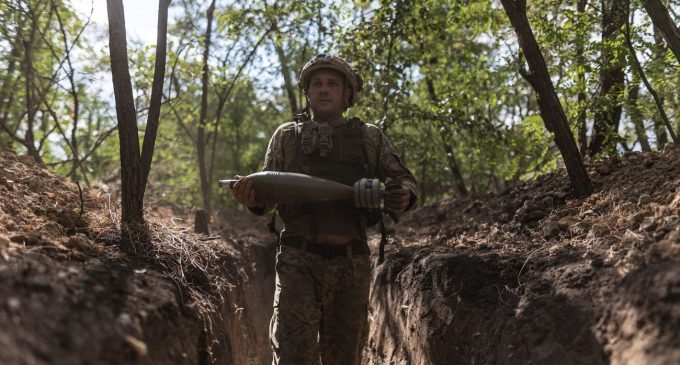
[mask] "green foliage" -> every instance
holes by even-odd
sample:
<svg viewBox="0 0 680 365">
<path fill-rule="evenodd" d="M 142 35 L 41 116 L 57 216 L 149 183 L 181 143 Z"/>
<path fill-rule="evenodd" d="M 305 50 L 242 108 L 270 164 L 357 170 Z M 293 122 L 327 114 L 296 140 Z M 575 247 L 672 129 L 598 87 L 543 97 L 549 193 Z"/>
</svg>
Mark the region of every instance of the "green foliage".
<svg viewBox="0 0 680 365">
<path fill-rule="evenodd" d="M 209 61 L 208 107 L 206 121 L 208 164 L 214 147 L 213 180 L 260 170 L 269 138 L 278 125 L 290 120 L 292 106 L 285 86 L 291 87 L 298 106 L 304 106 L 304 97 L 296 86 L 284 84 L 283 69 L 294 85 L 303 64 L 316 53 L 340 53 L 359 70 L 366 84 L 357 104 L 348 114 L 380 126 L 392 140 L 408 166 L 421 182 L 428 201 L 457 195 L 454 168 L 458 168 L 468 190 L 482 193 L 504 181 L 530 179 L 560 167 L 552 136 L 544 127 L 533 88 L 518 73 L 525 67 L 514 32 L 500 3 L 480 0 L 366 1 L 329 2 L 310 0 L 305 1 L 217 2 Z M 17 131 L 15 136 L 0 130 L 0 144 L 26 148 L 16 137 L 23 140 L 30 130 L 36 147 L 44 137 L 40 153 L 45 162 L 76 179 L 115 181 L 118 173 L 118 142 L 115 130 L 89 157 L 82 167 L 72 172 L 71 129 L 74 124 L 74 101 L 64 59 L 67 50 L 54 12 L 45 0 L 22 0 L 0 8 L 0 117 L 7 130 Z M 147 195 L 151 202 L 164 200 L 191 205 L 202 204 L 195 144 L 201 103 L 201 73 L 208 1 L 173 2 L 161 121 Z M 579 131 L 578 118 L 585 114 L 590 135 L 594 113 L 610 110 L 627 98 L 627 87 L 599 98 L 601 70 L 623 65 L 627 82 L 633 81 L 630 57 L 620 32 L 610 41 L 602 42 L 602 14 L 598 3 L 588 2 L 584 9 L 577 8 L 578 1 L 535 0 L 527 3 L 528 17 L 573 132 Z M 108 50 L 95 40 L 97 30 L 89 27 L 86 33 L 95 36 L 78 38 L 74 50 L 75 86 L 80 104 L 76 137 L 79 157 L 97 146 L 97 139 L 116 125 L 112 99 L 95 76 L 108 72 Z M 680 124 L 679 65 L 639 4 L 631 4 L 632 38 L 649 79 L 664 100 L 664 106 L 674 122 Z M 130 65 L 141 131 L 144 127 L 151 89 L 155 46 L 129 42 Z M 29 7 L 47 9 L 35 20 L 37 35 L 31 47 L 35 62 L 34 90 L 44 91 L 48 102 L 37 108 L 33 124 L 28 124 L 26 75 L 22 65 L 26 55 L 22 40 L 30 33 L 32 25 Z M 644 86 L 634 107 L 624 109 L 619 150 L 637 145 L 638 136 L 629 121 L 629 109 L 638 110 L 653 144 L 664 136 L 653 129 L 658 111 Z M 64 24 L 67 42 L 73 43 L 86 21 L 75 13 L 68 1 L 54 2 Z M 235 203 L 212 183 L 214 207 Z M 65 132 L 62 136 L 46 106 L 50 104 Z"/>
</svg>

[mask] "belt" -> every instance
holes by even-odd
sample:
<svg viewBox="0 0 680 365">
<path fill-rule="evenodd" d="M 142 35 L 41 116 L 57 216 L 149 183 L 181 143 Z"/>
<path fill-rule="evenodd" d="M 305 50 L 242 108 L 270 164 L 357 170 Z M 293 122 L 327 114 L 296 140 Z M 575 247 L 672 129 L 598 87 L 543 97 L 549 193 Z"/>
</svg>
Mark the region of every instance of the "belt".
<svg viewBox="0 0 680 365">
<path fill-rule="evenodd" d="M 329 259 L 334 257 L 345 256 L 350 258 L 354 255 L 370 255 L 370 250 L 366 242 L 358 240 L 353 240 L 347 245 L 319 244 L 310 242 L 298 237 L 283 238 L 279 243 L 280 245 L 290 247 L 318 255 L 324 258 Z"/>
</svg>

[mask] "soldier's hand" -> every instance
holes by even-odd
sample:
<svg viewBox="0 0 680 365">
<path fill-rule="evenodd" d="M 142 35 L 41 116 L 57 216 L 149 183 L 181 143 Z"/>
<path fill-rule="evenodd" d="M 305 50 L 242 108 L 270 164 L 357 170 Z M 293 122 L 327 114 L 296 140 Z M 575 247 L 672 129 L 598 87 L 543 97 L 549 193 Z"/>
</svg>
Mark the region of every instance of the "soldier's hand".
<svg viewBox="0 0 680 365">
<path fill-rule="evenodd" d="M 236 200 L 240 203 L 250 208 L 260 207 L 264 205 L 255 202 L 255 190 L 253 187 L 253 183 L 248 178 L 244 176 L 236 175 L 234 178 L 238 180 L 234 185 L 232 189 L 233 195 Z"/>
<path fill-rule="evenodd" d="M 410 199 L 410 190 L 406 188 L 400 184 L 388 184 L 386 187 L 385 196 L 384 194 L 385 208 L 395 213 L 400 213 L 406 210 L 408 207 Z"/>
</svg>

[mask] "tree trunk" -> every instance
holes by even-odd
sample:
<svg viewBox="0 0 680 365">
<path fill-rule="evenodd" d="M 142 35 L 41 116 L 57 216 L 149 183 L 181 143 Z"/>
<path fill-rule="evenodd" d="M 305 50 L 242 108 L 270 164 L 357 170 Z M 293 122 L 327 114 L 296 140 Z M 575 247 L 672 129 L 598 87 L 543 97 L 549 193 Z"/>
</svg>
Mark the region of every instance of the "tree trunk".
<svg viewBox="0 0 680 365">
<path fill-rule="evenodd" d="M 214 172 L 216 153 L 216 144 L 219 127 L 221 123 L 221 118 L 223 114 L 225 104 L 230 98 L 237 82 L 244 69 L 251 60 L 259 47 L 264 41 L 273 28 L 269 27 L 259 39 L 253 47 L 251 51 L 239 68 L 228 87 L 227 87 L 221 91 L 217 90 L 218 99 L 216 115 L 216 122 L 214 130 L 213 148 L 211 153 L 208 177 L 208 181 L 212 181 Z M 233 164 L 235 172 L 240 173 L 240 156 L 235 153 L 232 153 Z M 237 132 L 236 145 L 236 151 L 240 151 L 239 140 L 240 142 L 238 130 Z"/>
<path fill-rule="evenodd" d="M 63 39 L 63 44 L 65 52 L 64 60 L 67 67 L 64 67 L 69 84 L 69 93 L 73 102 L 72 117 L 72 122 L 70 138 L 63 134 L 65 141 L 70 147 L 72 154 L 72 163 L 73 167 L 70 171 L 69 176 L 74 182 L 78 181 L 77 171 L 79 166 L 85 180 L 87 179 L 80 163 L 79 143 L 78 136 L 80 109 L 80 101 L 78 89 L 75 78 L 73 65 L 70 54 L 71 50 L 68 40 L 68 36 L 56 2 L 50 2 L 52 12 L 56 15 L 58 26 Z M 55 118 L 55 122 L 58 126 L 58 122 Z"/>
<path fill-rule="evenodd" d="M 660 0 L 641 0 L 641 1 L 652 21 L 655 27 L 659 29 L 665 38 L 666 42 L 680 64 L 680 29 L 675 24 L 669 14 L 667 9 Z"/>
<path fill-rule="evenodd" d="M 618 131 L 622 109 L 622 98 L 624 87 L 624 61 L 616 50 L 610 47 L 616 47 L 616 39 L 619 35 L 627 19 L 628 10 L 626 0 L 602 0 L 603 15 L 602 20 L 602 42 L 604 46 L 601 57 L 600 86 L 599 98 L 601 103 L 605 103 L 603 107 L 598 107 L 594 116 L 594 132 L 589 148 L 589 156 L 594 157 L 604 148 L 609 154 L 616 153 L 616 144 L 619 139 Z"/>
<path fill-rule="evenodd" d="M 143 224 L 143 195 L 139 188 L 139 157 L 140 151 L 138 135 L 136 112 L 128 65 L 126 34 L 124 12 L 122 0 L 107 0 L 107 6 L 109 25 L 109 41 L 112 75 L 120 145 L 121 171 L 121 187 L 122 225 L 134 226 Z"/>
<path fill-rule="evenodd" d="M 577 102 L 578 113 L 577 120 L 578 136 L 579 148 L 582 158 L 586 156 L 588 148 L 587 127 L 587 104 L 585 69 L 586 63 L 584 52 L 584 45 L 586 41 L 585 37 L 578 36 L 576 40 L 575 59 L 577 66 L 577 89 L 578 87 Z M 582 24 L 582 20 L 585 14 L 585 8 L 587 4 L 587 0 L 577 0 L 577 14 L 578 24 Z"/>
<path fill-rule="evenodd" d="M 202 210 L 203 209 L 199 209 L 195 212 L 194 233 L 201 234 L 209 235 L 209 217 L 206 211 Z"/>
<path fill-rule="evenodd" d="M 429 191 L 428 186 L 429 182 L 428 177 L 428 163 L 429 159 L 425 158 L 421 162 L 422 170 L 420 179 L 420 183 L 419 185 L 421 189 L 420 204 L 418 205 L 422 206 L 426 204 L 428 197 Z"/>
<path fill-rule="evenodd" d="M 20 41 L 19 35 L 17 34 L 8 58 L 5 74 L 0 85 L 0 125 L 6 126 L 6 108 L 11 107 L 10 103 L 4 103 L 7 97 L 14 89 L 14 78 L 15 70 L 20 54 L 18 45 Z"/>
<path fill-rule="evenodd" d="M 438 119 L 436 119 L 437 128 L 439 129 L 443 147 L 448 161 L 452 176 L 453 181 L 457 191 L 460 196 L 463 197 L 467 196 L 468 194 L 459 166 L 454 154 L 451 138 L 451 134 L 446 123 Z M 437 97 L 432 80 L 428 77 L 426 80 L 428 91 L 431 100 L 435 105 L 437 102 Z"/>
<path fill-rule="evenodd" d="M 212 28 L 212 24 L 215 6 L 215 0 L 212 0 L 207 12 L 207 27 L 204 42 L 202 77 L 202 86 L 201 105 L 197 135 L 196 145 L 200 177 L 201 190 L 203 199 L 203 208 L 209 216 L 211 209 L 211 187 L 208 178 L 208 174 L 206 162 L 206 144 L 205 133 L 208 105 L 207 101 L 208 95 L 209 71 L 208 63 L 211 39 Z"/>
<path fill-rule="evenodd" d="M 28 10 L 28 14 L 31 19 L 31 26 L 29 38 L 25 39 L 23 44 L 24 48 L 25 86 L 26 98 L 27 125 L 24 137 L 24 145 L 27 150 L 28 155 L 32 156 L 37 162 L 42 162 L 40 154 L 35 145 L 35 139 L 33 131 L 36 116 L 38 109 L 38 102 L 36 98 L 36 88 L 35 71 L 33 65 L 33 44 L 38 25 L 38 16 L 29 5 Z"/>
<path fill-rule="evenodd" d="M 157 38 L 154 70 L 150 100 L 141 156 L 141 168 L 139 181 L 141 185 L 141 194 L 144 195 L 152 162 L 153 155 L 160 119 L 160 114 L 166 65 L 167 41 L 168 9 L 172 0 L 160 0 L 158 13 Z"/>
<path fill-rule="evenodd" d="M 284 79 L 284 84 L 288 97 L 291 108 L 293 118 L 299 113 L 299 109 L 297 104 L 295 92 L 295 87 L 293 82 L 291 78 L 291 74 L 290 70 L 288 66 L 287 58 L 283 49 L 281 35 L 277 29 L 275 33 L 274 44 L 275 50 L 279 59 L 281 65 L 281 69 L 282 75 Z"/>
<path fill-rule="evenodd" d="M 144 139 L 144 154 L 140 157 L 140 151 L 136 113 L 129 71 L 127 49 L 125 22 L 122 0 L 107 0 L 107 8 L 109 24 L 109 41 L 112 75 L 120 144 L 121 172 L 121 184 L 122 228 L 140 228 L 144 222 L 143 209 L 143 199 L 152 156 L 157 128 L 157 122 L 160 111 L 160 92 L 164 80 L 167 20 L 167 16 L 170 0 L 161 0 L 159 4 L 158 23 L 158 42 L 156 53 L 156 65 L 153 78 L 151 102 L 147 127 L 147 133 Z"/>
<path fill-rule="evenodd" d="M 659 96 L 648 80 L 646 76 L 643 68 L 637 57 L 637 55 L 630 36 L 630 25 L 628 19 L 626 19 L 625 26 L 625 41 L 629 51 L 633 63 L 633 67 L 653 98 L 657 107 L 659 114 L 664 124 L 674 143 L 677 143 L 677 138 L 674 132 L 668 116 L 667 116 L 663 107 L 663 97 Z M 658 143 L 657 146 L 659 148 L 664 145 Z M 658 140 L 656 141 L 660 142 L 662 141 Z"/>
<path fill-rule="evenodd" d="M 654 130 L 656 137 L 656 147 L 658 150 L 662 149 L 665 144 L 668 143 L 668 136 L 664 124 L 660 119 L 655 117 L 653 118 Z"/>
<path fill-rule="evenodd" d="M 639 143 L 642 151 L 651 151 L 651 149 L 647 136 L 646 130 L 644 126 L 642 115 L 638 105 L 638 99 L 640 86 L 639 83 L 640 82 L 639 78 L 634 75 L 629 83 L 628 90 L 628 112 L 630 119 L 634 126 Z"/>
<path fill-rule="evenodd" d="M 507 14 L 517 35 L 531 72 L 524 75 L 530 83 L 538 95 L 539 107 L 546 128 L 554 134 L 554 140 L 561 153 L 573 188 L 576 196 L 583 197 L 592 193 L 592 186 L 588 175 L 583 164 L 576 142 L 567 122 L 566 116 L 554 88 L 543 56 L 539 48 L 527 19 L 526 12 L 526 2 L 522 0 L 501 0 Z"/>
</svg>

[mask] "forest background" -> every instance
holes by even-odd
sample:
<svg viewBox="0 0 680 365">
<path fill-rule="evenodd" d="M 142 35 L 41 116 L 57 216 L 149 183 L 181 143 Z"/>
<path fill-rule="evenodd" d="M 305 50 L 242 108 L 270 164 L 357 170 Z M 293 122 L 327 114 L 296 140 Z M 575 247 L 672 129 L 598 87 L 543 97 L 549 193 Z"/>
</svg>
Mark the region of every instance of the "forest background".
<svg viewBox="0 0 680 365">
<path fill-rule="evenodd" d="M 419 204 L 454 196 L 501 190 L 513 184 L 566 166 L 563 158 L 543 120 L 531 63 L 528 68 L 515 29 L 509 19 L 509 6 L 526 14 L 580 155 L 587 161 L 633 150 L 654 150 L 673 140 L 680 123 L 680 60 L 678 21 L 680 1 L 562 0 L 445 1 L 441 0 L 405 1 L 208 1 L 175 0 L 170 4 L 167 34 L 167 58 L 160 98 L 159 124 L 145 198 L 150 203 L 170 202 L 209 209 L 234 204 L 227 194 L 219 194 L 216 179 L 260 171 L 269 138 L 278 125 L 291 120 L 305 105 L 305 98 L 297 86 L 298 73 L 307 60 L 319 53 L 341 54 L 360 72 L 366 84 L 357 104 L 348 114 L 379 126 L 390 137 L 408 168 L 416 175 L 424 194 Z M 119 185 L 121 170 L 116 109 L 111 82 L 111 62 L 108 25 L 91 21 L 94 1 L 24 0 L 0 0 L 0 146 L 9 146 L 86 186 Z M 140 132 L 146 132 L 157 48 L 128 36 L 127 46 L 135 109 Z M 650 17 L 650 5 L 662 5 L 661 12 L 671 24 L 670 32 Z M 130 2 L 126 13 L 140 11 Z"/>
</svg>

